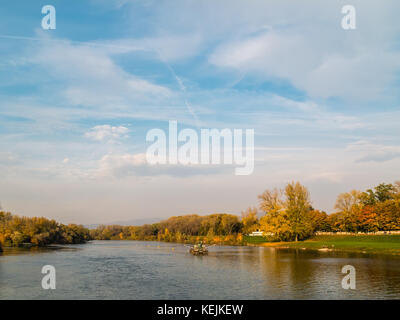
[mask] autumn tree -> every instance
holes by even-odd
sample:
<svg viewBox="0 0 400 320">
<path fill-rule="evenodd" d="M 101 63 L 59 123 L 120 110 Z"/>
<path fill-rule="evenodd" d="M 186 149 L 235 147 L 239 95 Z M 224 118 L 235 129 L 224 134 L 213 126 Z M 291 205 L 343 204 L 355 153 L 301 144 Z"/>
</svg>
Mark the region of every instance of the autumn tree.
<svg viewBox="0 0 400 320">
<path fill-rule="evenodd" d="M 308 237 L 312 234 L 313 230 L 311 223 L 311 219 L 310 212 L 312 208 L 310 200 L 309 192 L 306 187 L 297 182 L 293 182 L 286 185 L 285 189 L 281 190 L 275 189 L 271 190 L 267 190 L 259 196 L 260 202 L 260 208 L 267 214 L 259 221 L 264 230 L 275 233 L 278 237 L 287 239 L 289 238 L 297 241 Z"/>
<path fill-rule="evenodd" d="M 361 200 L 364 205 L 374 205 L 378 203 L 387 201 L 388 200 L 392 200 L 396 198 L 399 199 L 400 193 L 400 182 L 395 182 L 395 184 L 390 184 L 382 183 L 377 186 L 373 189 L 369 189 L 362 193 Z"/>
<path fill-rule="evenodd" d="M 364 206 L 354 214 L 354 231 L 361 232 L 374 232 L 379 230 L 379 223 L 377 218 L 377 214 L 374 207 L 372 206 Z"/>
<path fill-rule="evenodd" d="M 400 199 L 400 181 L 395 181 L 394 185 L 395 193 L 394 197 L 397 199 Z"/>
<path fill-rule="evenodd" d="M 384 202 L 377 203 L 374 207 L 377 217 L 376 216 L 379 229 L 385 231 L 396 230 L 400 230 L 400 200 L 388 200 Z"/>
<path fill-rule="evenodd" d="M 59 223 L 54 220 L 50 220 L 42 217 L 34 217 L 30 218 L 26 217 L 21 217 L 0 211 L 0 244 L 7 246 L 19 246 L 25 243 L 29 243 L 40 246 L 51 244 L 62 244 L 83 243 L 91 239 L 89 232 L 89 230 L 80 225 L 64 225 Z"/>
<path fill-rule="evenodd" d="M 272 234 L 278 239 L 284 241 L 289 241 L 293 240 L 293 235 L 291 226 L 289 218 L 285 209 L 280 211 L 272 211 L 267 213 L 262 217 L 260 219 L 260 229 L 268 233 Z"/>
<path fill-rule="evenodd" d="M 398 217 L 400 216 L 400 181 L 393 184 L 382 183 L 372 189 L 368 189 L 364 192 L 360 192 L 354 190 L 348 193 L 339 194 L 335 208 L 340 211 L 332 215 L 329 218 L 332 229 L 336 231 L 359 232 L 368 232 L 396 230 L 400 229 L 400 221 Z"/>
<path fill-rule="evenodd" d="M 286 198 L 285 205 L 292 230 L 295 237 L 295 241 L 298 241 L 299 237 L 305 237 L 310 235 L 312 229 L 311 222 L 309 214 L 311 210 L 310 196 L 307 188 L 298 182 L 292 182 L 287 185 L 285 189 L 285 196 Z"/>
<path fill-rule="evenodd" d="M 331 227 L 329 219 L 327 213 L 323 211 L 312 209 L 314 210 L 311 210 L 309 215 L 310 215 L 311 224 L 314 232 L 318 231 L 322 231 L 327 232 L 331 231 Z"/>
<path fill-rule="evenodd" d="M 274 189 L 265 191 L 260 195 L 258 197 L 260 201 L 260 209 L 265 212 L 276 212 L 284 208 L 284 202 L 282 199 L 283 192 L 279 189 L 275 188 Z"/>
<path fill-rule="evenodd" d="M 258 212 L 257 208 L 253 207 L 249 207 L 247 210 L 242 212 L 242 216 L 241 221 L 243 225 L 243 233 L 248 234 L 258 229 L 259 227 L 259 221 L 257 216 Z"/>
<path fill-rule="evenodd" d="M 346 193 L 342 193 L 338 195 L 335 205 L 335 209 L 345 213 L 351 213 L 354 208 L 354 207 L 359 205 L 361 201 L 361 192 L 357 190 L 353 190 L 351 191 Z"/>
</svg>

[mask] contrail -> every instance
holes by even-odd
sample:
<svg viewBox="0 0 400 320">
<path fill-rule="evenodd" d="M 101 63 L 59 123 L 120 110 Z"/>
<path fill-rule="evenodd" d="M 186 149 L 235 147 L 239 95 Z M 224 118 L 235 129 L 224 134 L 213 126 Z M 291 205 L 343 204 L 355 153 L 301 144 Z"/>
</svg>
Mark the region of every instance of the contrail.
<svg viewBox="0 0 400 320">
<path fill-rule="evenodd" d="M 181 79 L 176 73 L 170 64 L 163 57 L 162 53 L 156 48 L 150 45 L 148 46 L 151 48 L 158 54 L 159 58 L 165 65 L 171 73 L 178 84 L 179 87 L 184 96 L 184 100 L 186 107 L 189 112 L 193 117 L 196 123 L 196 125 L 198 128 L 200 122 L 198 117 L 194 111 L 190 103 L 187 98 L 187 91 Z"/>
<path fill-rule="evenodd" d="M 194 118 L 198 128 L 199 120 L 191 105 L 187 99 L 186 97 L 187 95 L 186 87 L 184 85 L 181 79 L 178 77 L 173 69 L 167 62 L 163 61 L 174 77 L 178 84 L 181 90 L 184 94 L 184 98 L 185 104 L 189 112 Z"/>
</svg>

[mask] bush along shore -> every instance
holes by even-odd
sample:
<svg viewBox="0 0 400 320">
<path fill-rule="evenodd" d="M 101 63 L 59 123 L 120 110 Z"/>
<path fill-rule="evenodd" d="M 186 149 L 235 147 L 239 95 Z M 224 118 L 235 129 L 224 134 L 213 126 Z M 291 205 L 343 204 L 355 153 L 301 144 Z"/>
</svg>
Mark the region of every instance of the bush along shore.
<svg viewBox="0 0 400 320">
<path fill-rule="evenodd" d="M 35 217 L 31 218 L 25 217 L 20 217 L 7 212 L 0 212 L 0 247 L 37 246 L 44 246 L 54 244 L 75 244 L 84 243 L 89 240 L 91 240 L 89 230 L 80 225 L 71 224 L 67 225 L 60 224 L 54 220 L 50 220 L 42 217 Z"/>
</svg>

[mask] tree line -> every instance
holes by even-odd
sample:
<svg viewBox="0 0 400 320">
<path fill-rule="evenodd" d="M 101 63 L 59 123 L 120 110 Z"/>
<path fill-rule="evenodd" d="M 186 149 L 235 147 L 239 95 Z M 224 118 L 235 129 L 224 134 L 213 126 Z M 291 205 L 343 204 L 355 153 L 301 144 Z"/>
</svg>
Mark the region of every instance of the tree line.
<svg viewBox="0 0 400 320">
<path fill-rule="evenodd" d="M 369 189 L 363 192 L 357 190 L 353 190 L 347 193 L 343 193 L 338 196 L 335 207 L 339 211 L 329 215 L 330 231 L 365 232 L 387 231 L 394 230 L 400 230 L 400 180 L 392 184 L 381 183 L 373 189 Z"/>
<path fill-rule="evenodd" d="M 317 231 L 334 232 L 370 232 L 396 230 L 400 230 L 400 182 L 389 184 L 384 183 L 363 192 L 354 190 L 338 195 L 335 206 L 336 212 L 330 214 L 312 207 L 309 190 L 298 182 L 290 182 L 282 189 L 265 190 L 259 197 L 259 207 L 250 207 L 239 216 L 225 213 L 206 215 L 207 216 L 192 215 L 176 216 L 157 223 L 140 226 L 100 226 L 96 229 L 89 232 L 93 239 L 106 240 L 126 239 L 131 240 L 153 240 L 179 242 L 189 242 L 201 239 L 211 242 L 225 242 L 233 244 L 239 244 L 245 241 L 244 236 L 256 230 L 264 231 L 270 241 L 293 241 L 304 240 L 314 235 Z"/>
<path fill-rule="evenodd" d="M 242 241 L 241 234 L 243 226 L 238 216 L 224 213 L 219 213 L 204 216 L 194 215 L 175 216 L 158 223 L 150 224 L 146 224 L 142 226 L 125 226 L 113 225 L 107 226 L 103 225 L 89 232 L 94 239 L 101 240 L 154 240 L 172 242 L 192 242 L 200 239 L 207 239 L 211 242 L 216 242 L 227 241 L 231 243 L 238 243 Z"/>
<path fill-rule="evenodd" d="M 76 244 L 83 243 L 91 239 L 89 230 L 81 225 L 71 224 L 67 225 L 61 224 L 53 220 L 41 217 L 22 217 L 6 212 L 0 211 L 0 246 L 20 246 L 24 244 L 28 244 L 38 246 L 43 246 L 51 244 Z"/>
<path fill-rule="evenodd" d="M 290 241 L 302 240 L 310 237 L 318 231 L 333 232 L 370 232 L 400 230 L 400 182 L 389 184 L 384 183 L 363 192 L 356 190 L 340 194 L 337 198 L 335 205 L 336 212 L 329 214 L 323 211 L 317 210 L 312 207 L 308 190 L 298 182 L 290 183 L 282 190 L 274 189 L 265 191 L 260 197 L 260 209 L 265 213 L 259 220 L 260 229 L 272 233 L 280 240 Z"/>
<path fill-rule="evenodd" d="M 95 229 L 89 230 L 80 225 L 64 225 L 45 218 L 31 218 L 15 216 L 5 212 L 0 212 L 0 246 L 16 246 L 26 243 L 36 245 L 84 243 L 89 240 L 153 240 L 173 242 L 191 242 L 202 240 L 212 243 L 244 244 L 247 235 L 256 230 L 262 230 L 270 241 L 295 241 L 307 239 L 318 231 L 333 232 L 368 232 L 400 230 L 400 181 L 393 184 L 382 183 L 374 188 L 363 191 L 354 190 L 338 195 L 335 207 L 336 211 L 330 214 L 313 208 L 308 189 L 298 182 L 290 182 L 282 189 L 268 189 L 258 196 L 259 202 L 259 207 L 250 207 L 239 216 L 226 213 L 218 213 L 202 216 L 194 214 L 179 216 L 175 216 L 157 223 L 140 226 L 101 225 Z"/>
</svg>

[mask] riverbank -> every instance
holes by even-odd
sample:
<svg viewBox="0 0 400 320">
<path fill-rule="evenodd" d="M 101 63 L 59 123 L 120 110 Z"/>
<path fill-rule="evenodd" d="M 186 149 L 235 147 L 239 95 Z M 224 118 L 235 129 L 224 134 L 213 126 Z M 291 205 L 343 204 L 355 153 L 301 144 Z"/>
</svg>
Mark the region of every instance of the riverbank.
<svg viewBox="0 0 400 320">
<path fill-rule="evenodd" d="M 319 235 L 307 240 L 296 242 L 270 242 L 248 243 L 248 245 L 273 247 L 282 248 L 287 248 L 310 249 L 322 251 L 338 251 L 357 252 L 373 254 L 381 254 L 400 255 L 400 235 Z"/>
<path fill-rule="evenodd" d="M 144 239 L 125 239 L 135 241 L 158 241 L 170 243 L 193 244 L 202 241 L 208 245 L 216 244 L 217 245 L 240 246 L 257 246 L 281 248 L 296 248 L 306 250 L 331 251 L 338 251 L 362 253 L 375 254 L 383 254 L 396 255 L 400 256 L 400 235 L 360 235 L 355 234 L 351 235 L 316 235 L 308 240 L 295 242 L 283 242 L 275 241 L 270 237 L 252 237 L 248 236 L 238 237 L 215 237 L 211 238 L 205 236 L 201 237 L 197 236 L 189 237 L 177 242 L 174 238 L 172 242 L 158 239 L 156 237 Z"/>
<path fill-rule="evenodd" d="M 243 237 L 242 241 L 211 241 L 206 237 L 197 237 L 191 241 L 162 241 L 155 239 L 150 239 L 144 240 L 134 239 L 124 240 L 127 241 L 158 241 L 168 243 L 192 244 L 202 240 L 206 245 L 235 246 L 256 246 L 280 248 L 283 249 L 290 248 L 306 250 L 317 250 L 323 252 L 335 251 L 342 252 L 348 252 L 372 254 L 376 254 L 395 255 L 400 257 L 400 235 L 317 235 L 312 238 L 304 241 L 292 242 L 278 242 L 266 237 Z M 107 241 L 125 241 L 118 239 L 114 240 L 105 240 Z M 49 248 L 53 246 L 46 246 L 43 248 Z M 33 245 L 34 248 L 42 248 Z"/>
</svg>

